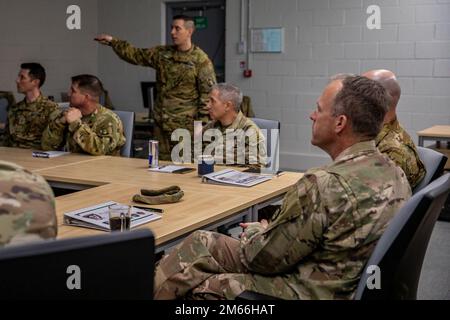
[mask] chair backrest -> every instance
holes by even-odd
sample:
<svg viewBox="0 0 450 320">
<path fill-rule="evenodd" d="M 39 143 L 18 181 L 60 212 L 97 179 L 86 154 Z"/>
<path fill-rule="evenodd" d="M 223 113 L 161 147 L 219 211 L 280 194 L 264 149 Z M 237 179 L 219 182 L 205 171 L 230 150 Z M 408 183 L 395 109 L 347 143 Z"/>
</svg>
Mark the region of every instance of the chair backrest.
<svg viewBox="0 0 450 320">
<path fill-rule="evenodd" d="M 424 258 L 430 237 L 435 224 L 450 191 L 450 174 L 447 173 L 424 188 L 411 197 L 395 216 L 378 242 L 370 258 L 363 271 L 356 294 L 355 299 L 417 299 L 417 289 Z M 381 289 L 367 289 L 367 281 L 371 275 L 368 269 L 372 266 L 377 266 L 380 271 Z"/>
<path fill-rule="evenodd" d="M 126 141 L 125 145 L 122 147 L 121 152 L 121 156 L 126 157 L 132 157 L 133 153 L 132 155 L 133 147 L 132 149 L 133 144 L 134 126 L 135 114 L 134 112 L 124 111 L 112 111 L 117 114 L 121 120 L 123 124 Z"/>
<path fill-rule="evenodd" d="M 7 110 L 9 103 L 6 97 L 1 97 L 0 95 L 0 124 L 6 124 L 7 116 Z"/>
<path fill-rule="evenodd" d="M 149 81 L 145 82 L 140 82 L 141 87 L 141 91 L 142 95 L 144 108 L 150 109 L 149 110 L 149 119 L 153 119 L 152 113 L 155 101 L 157 96 L 156 83 L 155 81 Z"/>
<path fill-rule="evenodd" d="M 447 157 L 441 153 L 431 149 L 422 147 L 417 147 L 419 156 L 423 163 L 426 169 L 426 175 L 413 191 L 415 193 L 422 189 L 437 178 L 442 175 L 443 170 L 447 160 Z"/>
<path fill-rule="evenodd" d="M 9 107 L 15 103 L 15 98 L 12 92 L 8 91 L 0 91 L 0 124 L 3 126 L 0 126 L 0 133 L 3 133 L 5 129 L 4 130 L 4 126 L 6 126 L 6 122 L 8 121 L 8 113 Z"/>
<path fill-rule="evenodd" d="M 48 241 L 0 249 L 0 299 L 152 299 L 153 295 L 154 261 L 154 237 L 151 231 L 147 229 L 140 229 L 135 231 L 63 240 Z"/>
<path fill-rule="evenodd" d="M 280 127 L 280 121 L 257 118 L 250 118 L 261 130 L 262 128 L 266 140 L 267 154 L 269 165 L 268 170 L 274 172 L 278 171 L 279 163 L 279 137 L 281 125 Z"/>
</svg>

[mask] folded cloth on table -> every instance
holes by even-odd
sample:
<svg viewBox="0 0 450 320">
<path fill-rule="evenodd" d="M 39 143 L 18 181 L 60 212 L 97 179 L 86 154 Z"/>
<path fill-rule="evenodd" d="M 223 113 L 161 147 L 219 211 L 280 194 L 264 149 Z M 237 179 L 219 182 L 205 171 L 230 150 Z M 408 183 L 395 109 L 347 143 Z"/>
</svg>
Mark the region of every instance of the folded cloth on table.
<svg viewBox="0 0 450 320">
<path fill-rule="evenodd" d="M 153 190 L 145 189 L 141 189 L 141 194 L 139 195 L 137 194 L 133 196 L 133 201 L 136 202 L 153 205 L 164 204 L 176 203 L 176 202 L 180 201 L 184 194 L 180 187 L 176 186 L 171 186 L 171 187 L 160 189 Z"/>
</svg>

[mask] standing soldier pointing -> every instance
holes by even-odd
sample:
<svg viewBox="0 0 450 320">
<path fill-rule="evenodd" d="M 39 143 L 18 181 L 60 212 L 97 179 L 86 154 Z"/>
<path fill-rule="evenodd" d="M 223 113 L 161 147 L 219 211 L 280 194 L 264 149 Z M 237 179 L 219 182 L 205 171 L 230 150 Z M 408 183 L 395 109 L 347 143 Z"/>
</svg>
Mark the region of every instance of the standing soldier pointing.
<svg viewBox="0 0 450 320">
<path fill-rule="evenodd" d="M 133 64 L 151 67 L 156 70 L 157 96 L 153 114 L 155 122 L 154 131 L 154 138 L 160 141 L 160 159 L 169 161 L 171 150 L 174 145 L 171 141 L 171 135 L 174 130 L 181 128 L 188 129 L 193 137 L 193 120 L 200 120 L 207 122 L 208 113 L 206 105 L 211 87 L 216 81 L 213 65 L 205 52 L 198 47 L 192 44 L 191 38 L 195 28 L 193 18 L 182 15 L 173 17 L 171 35 L 174 45 L 166 45 L 158 46 L 148 49 L 139 49 L 134 47 L 127 42 L 105 34 L 97 36 L 95 40 L 112 47 L 116 54 L 122 59 Z"/>
</svg>

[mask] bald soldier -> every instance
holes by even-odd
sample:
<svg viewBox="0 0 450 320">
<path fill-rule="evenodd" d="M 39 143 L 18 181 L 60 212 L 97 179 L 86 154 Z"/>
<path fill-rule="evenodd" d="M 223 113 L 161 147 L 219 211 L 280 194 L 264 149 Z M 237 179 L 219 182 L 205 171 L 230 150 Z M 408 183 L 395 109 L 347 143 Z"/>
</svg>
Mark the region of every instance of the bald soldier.
<svg viewBox="0 0 450 320">
<path fill-rule="evenodd" d="M 204 134 L 209 131 L 213 136 L 214 132 L 209 130 L 218 130 L 223 140 L 222 156 L 218 158 L 214 151 L 212 152 L 216 159 L 216 163 L 221 164 L 246 166 L 256 169 L 266 165 L 266 149 L 264 136 L 256 124 L 250 119 L 244 116 L 240 108 L 243 98 L 242 92 L 236 86 L 225 83 L 221 83 L 213 86 L 209 96 L 209 101 L 207 105 L 207 109 L 212 120 L 203 129 Z M 237 137 L 237 141 L 234 141 L 234 137 Z M 227 140 L 233 142 L 227 144 Z M 239 142 L 243 142 L 241 147 Z"/>
<path fill-rule="evenodd" d="M 371 70 L 362 75 L 368 78 L 377 81 L 385 88 L 388 94 L 388 100 L 389 108 L 384 120 L 382 129 L 376 139 L 376 144 L 379 150 L 390 157 L 405 173 L 412 189 L 413 189 L 419 184 L 426 174 L 426 170 L 424 165 L 419 157 L 416 146 L 409 135 L 400 124 L 397 118 L 396 111 L 397 105 L 401 95 L 401 88 L 394 73 L 388 70 Z"/>
<path fill-rule="evenodd" d="M 160 142 L 160 158 L 164 160 L 171 160 L 171 151 L 177 142 L 171 142 L 171 133 L 177 129 L 188 129 L 193 137 L 194 120 L 202 120 L 205 124 L 208 120 L 208 113 L 206 109 L 207 100 L 211 87 L 216 81 L 213 65 L 206 53 L 197 46 L 193 44 L 191 40 L 195 27 L 193 18 L 182 15 L 173 17 L 171 35 L 174 45 L 158 46 L 148 49 L 138 49 L 126 42 L 105 34 L 99 35 L 96 40 L 112 47 L 115 53 L 122 59 L 132 64 L 150 67 L 156 69 L 156 81 L 157 97 L 153 112 L 154 122 L 154 138 Z"/>
<path fill-rule="evenodd" d="M 242 224 L 244 229 L 240 241 L 214 232 L 196 231 L 161 260 L 155 275 L 155 299 L 193 298 L 198 299 L 233 299 L 245 289 L 286 299 L 350 299 L 354 296 L 362 271 L 374 248 L 390 220 L 412 193 L 403 171 L 377 149 L 374 140 L 379 132 L 387 109 L 387 100 L 385 90 L 379 83 L 360 76 L 349 76 L 345 78 L 331 80 L 317 102 L 317 109 L 311 114 L 312 126 L 312 144 L 321 148 L 329 154 L 333 162 L 325 167 L 308 170 L 300 180 L 286 194 L 281 209 L 277 211 L 270 223 L 266 221 Z"/>
<path fill-rule="evenodd" d="M 57 233 L 57 224 L 55 210 L 55 205 L 53 192 L 45 180 L 40 176 L 32 173 L 14 164 L 2 161 L 0 161 L 0 247 L 10 244 L 17 244 L 44 239 L 55 238 Z"/>
<path fill-rule="evenodd" d="M 42 95 L 41 88 L 44 84 L 46 79 L 46 73 L 44 68 L 38 63 L 25 63 L 21 65 L 21 69 L 16 80 L 17 90 L 20 93 L 25 95 L 24 99 L 20 102 L 11 106 L 8 111 L 8 118 L 5 130 L 5 140 L 4 145 L 8 147 L 14 147 L 34 149 L 40 149 L 42 134 L 48 123 L 50 114 L 58 108 L 57 104 Z"/>
<path fill-rule="evenodd" d="M 90 75 L 79 75 L 72 78 L 72 83 L 69 92 L 70 104 L 70 108 L 64 111 L 60 110 L 54 112 L 50 117 L 50 121 L 43 134 L 42 145 L 42 150 L 58 150 L 63 147 L 68 151 L 76 153 L 86 153 L 97 156 L 100 155 L 119 155 L 121 147 L 125 144 L 125 139 L 123 125 L 119 117 L 113 112 L 99 104 L 99 99 L 104 91 L 101 81 L 97 77 Z"/>
</svg>

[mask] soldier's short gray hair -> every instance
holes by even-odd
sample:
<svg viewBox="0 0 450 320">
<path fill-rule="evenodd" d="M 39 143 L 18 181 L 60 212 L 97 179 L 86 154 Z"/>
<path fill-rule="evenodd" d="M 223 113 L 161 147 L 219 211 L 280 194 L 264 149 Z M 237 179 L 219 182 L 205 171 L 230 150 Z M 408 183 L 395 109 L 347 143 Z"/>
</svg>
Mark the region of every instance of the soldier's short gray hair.
<svg viewBox="0 0 450 320">
<path fill-rule="evenodd" d="M 225 83 L 214 84 L 211 90 L 217 90 L 219 94 L 219 98 L 222 102 L 226 102 L 230 101 L 233 105 L 235 109 L 236 112 L 239 112 L 243 99 L 243 95 L 240 89 L 236 86 L 231 84 Z"/>
</svg>

